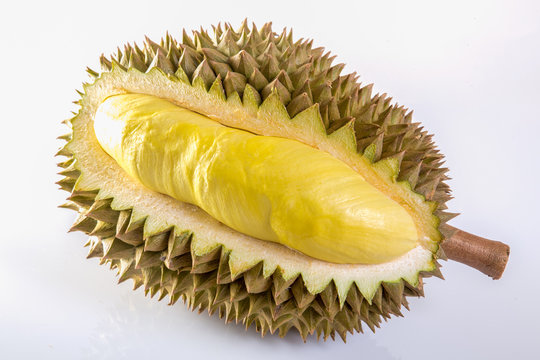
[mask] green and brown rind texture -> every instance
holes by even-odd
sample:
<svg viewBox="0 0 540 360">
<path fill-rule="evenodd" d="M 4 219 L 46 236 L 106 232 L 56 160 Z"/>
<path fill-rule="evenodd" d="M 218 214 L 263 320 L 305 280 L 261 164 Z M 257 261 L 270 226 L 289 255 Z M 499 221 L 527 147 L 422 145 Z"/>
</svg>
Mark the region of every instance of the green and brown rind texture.
<svg viewBox="0 0 540 360">
<path fill-rule="evenodd" d="M 304 339 L 311 334 L 334 338 L 336 333 L 344 340 L 348 332 L 362 331 L 362 323 L 373 330 L 392 315 L 401 316 L 401 306 L 408 308 L 406 296 L 423 296 L 422 278 L 431 275 L 441 276 L 436 259 L 445 258 L 439 245 L 446 235 L 443 224 L 456 214 L 446 212 L 445 204 L 450 198 L 443 158 L 428 135 L 405 108 L 394 105 L 386 95 L 371 95 L 371 85 L 361 86 L 355 74 L 341 75 L 344 64 L 332 65 L 334 57 L 304 40 L 293 42 L 291 32 L 274 33 L 268 23 L 259 29 L 244 22 L 237 32 L 228 25 L 214 27 L 212 35 L 202 29 L 189 38 L 184 31 L 182 42 L 178 42 L 168 35 L 158 44 L 147 39 L 143 47 L 127 45 L 110 58 L 101 57 L 102 73 L 87 69 L 93 80 L 80 94 L 81 111 L 65 123 L 72 129 L 88 102 L 87 98 L 95 87 L 102 87 L 120 79 L 136 78 L 156 82 L 155 87 L 175 89 L 177 83 L 191 103 L 184 104 L 178 99 L 177 103 L 214 118 L 230 116 L 242 119 L 257 119 L 263 123 L 275 118 L 304 133 L 305 139 L 323 137 L 373 164 L 374 168 L 396 185 L 413 191 L 424 199 L 440 232 L 440 239 L 431 246 L 432 266 L 420 270 L 418 276 L 381 281 L 372 291 L 367 292 L 354 281 L 335 277 L 317 289 L 311 285 L 306 273 L 286 271 L 279 266 L 270 266 L 261 260 L 242 268 L 234 267 L 234 250 L 220 244 L 202 250 L 193 244 L 196 235 L 192 229 L 169 228 L 151 226 L 147 217 L 126 205 L 118 206 L 114 197 L 85 182 L 73 143 L 77 141 L 75 131 L 61 137 L 68 142 L 58 153 L 69 159 L 59 164 L 63 178 L 57 183 L 71 195 L 64 207 L 77 211 L 79 216 L 71 230 L 82 231 L 90 236 L 88 257 L 97 257 L 118 271 L 121 282 L 132 278 L 135 289 L 143 285 L 145 293 L 162 299 L 168 296 L 172 305 L 180 298 L 194 310 L 216 312 L 228 322 L 234 320 L 249 327 L 252 323 L 261 334 L 278 332 L 282 336 L 295 327 Z M 205 113 L 205 104 L 211 104 L 215 113 Z M 117 87 L 118 93 L 137 90 Z M 257 131 L 257 125 L 248 124 L 247 130 Z M 309 134 L 318 128 L 322 134 Z M 163 95 L 157 90 L 152 95 Z"/>
</svg>

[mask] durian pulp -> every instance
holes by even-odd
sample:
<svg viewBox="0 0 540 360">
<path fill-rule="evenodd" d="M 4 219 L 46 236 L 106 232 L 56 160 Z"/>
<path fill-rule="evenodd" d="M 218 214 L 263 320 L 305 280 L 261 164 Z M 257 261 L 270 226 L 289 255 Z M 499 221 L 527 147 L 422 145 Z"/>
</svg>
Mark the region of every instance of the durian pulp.
<svg viewBox="0 0 540 360">
<path fill-rule="evenodd" d="M 372 264 L 387 262 L 415 248 L 419 242 L 415 223 L 407 211 L 395 201 L 386 196 L 347 165 L 327 153 L 291 139 L 256 135 L 246 131 L 227 127 L 204 116 L 157 97 L 139 94 L 124 94 L 109 97 L 100 104 L 94 119 L 94 130 L 101 146 L 127 173 L 152 190 L 166 194 L 178 200 L 196 205 L 224 224 L 242 233 L 264 240 L 280 243 L 314 258 L 330 262 Z"/>
</svg>

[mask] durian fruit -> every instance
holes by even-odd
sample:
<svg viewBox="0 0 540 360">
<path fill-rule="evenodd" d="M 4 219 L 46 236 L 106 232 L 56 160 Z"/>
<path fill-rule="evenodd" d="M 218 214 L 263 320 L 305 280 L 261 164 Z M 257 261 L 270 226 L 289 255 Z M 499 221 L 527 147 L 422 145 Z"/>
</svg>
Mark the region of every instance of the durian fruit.
<svg viewBox="0 0 540 360">
<path fill-rule="evenodd" d="M 270 24 L 249 27 L 245 21 L 237 31 L 227 24 L 183 35 L 180 43 L 168 34 L 158 44 L 147 38 L 143 46 L 129 44 L 109 58 L 101 56 L 101 72 L 87 69 L 93 80 L 83 85 L 77 114 L 65 124 L 71 129 L 58 155 L 68 157 L 62 164 L 60 187 L 70 193 L 66 206 L 80 214 L 71 229 L 88 233 L 89 258 L 97 257 L 118 271 L 119 283 L 132 278 L 135 288 L 143 286 L 146 294 L 169 299 L 170 305 L 181 299 L 191 308 L 218 314 L 226 320 L 254 326 L 262 334 L 278 332 L 281 337 L 294 327 L 304 339 L 311 334 L 334 339 L 336 332 L 344 341 L 347 333 L 377 328 L 392 315 L 402 316 L 402 306 L 408 309 L 407 296 L 423 296 L 423 278 L 440 275 L 438 259 L 445 259 L 442 243 L 452 257 L 470 264 L 497 278 L 501 275 L 508 255 L 508 246 L 472 236 L 445 224 L 457 214 L 447 212 L 445 203 L 451 198 L 443 159 L 426 130 L 412 120 L 412 113 L 383 94 L 372 95 L 372 85 L 360 85 L 357 74 L 342 74 L 344 64 L 333 64 L 334 57 L 308 40 L 293 40 L 292 32 L 273 33 Z"/>
</svg>

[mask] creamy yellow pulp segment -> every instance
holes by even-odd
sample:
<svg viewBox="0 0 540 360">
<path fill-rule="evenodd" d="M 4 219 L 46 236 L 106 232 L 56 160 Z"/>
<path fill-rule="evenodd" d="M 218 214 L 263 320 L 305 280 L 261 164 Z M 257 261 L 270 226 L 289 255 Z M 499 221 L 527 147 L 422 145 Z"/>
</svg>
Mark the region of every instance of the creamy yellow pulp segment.
<svg viewBox="0 0 540 360">
<path fill-rule="evenodd" d="M 94 121 L 95 134 L 103 149 L 131 176 L 150 189 L 198 206 L 220 222 L 242 233 L 260 239 L 280 243 L 314 258 L 335 263 L 356 263 L 371 264 L 387 262 L 418 246 L 418 235 L 413 219 L 404 208 L 364 180 L 362 176 L 343 162 L 322 151 L 295 140 L 259 135 L 225 126 L 204 116 L 157 97 L 140 94 L 122 94 L 106 98 L 97 110 Z"/>
</svg>

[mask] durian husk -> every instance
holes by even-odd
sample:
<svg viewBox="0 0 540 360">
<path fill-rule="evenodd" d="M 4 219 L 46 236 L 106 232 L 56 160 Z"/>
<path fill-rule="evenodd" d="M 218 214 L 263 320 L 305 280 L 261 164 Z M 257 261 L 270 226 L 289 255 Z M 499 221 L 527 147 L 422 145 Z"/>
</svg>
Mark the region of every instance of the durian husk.
<svg viewBox="0 0 540 360">
<path fill-rule="evenodd" d="M 439 245 L 446 235 L 444 223 L 455 215 L 445 211 L 450 191 L 445 182 L 447 169 L 442 167 L 443 157 L 434 146 L 431 136 L 417 123 L 412 123 L 412 112 L 395 104 L 385 94 L 372 96 L 372 85 L 362 86 L 355 74 L 341 75 L 344 64 L 332 65 L 333 57 L 322 48 L 312 48 L 312 41 L 300 40 L 293 43 L 292 32 L 284 30 L 280 35 L 273 32 L 269 23 L 259 29 L 244 22 L 237 32 L 228 25 L 214 27 L 212 35 L 202 29 L 189 38 L 184 30 L 182 42 L 178 42 L 167 34 L 159 44 L 147 39 L 143 47 L 127 45 L 110 58 L 101 57 L 102 72 L 87 69 L 93 80 L 82 88 L 79 113 L 66 122 L 72 131 L 60 138 L 68 142 L 57 154 L 68 157 L 62 164 L 60 187 L 71 193 L 64 206 L 80 213 L 71 229 L 88 233 L 89 258 L 97 257 L 118 271 L 120 283 L 132 278 L 135 288 L 143 286 L 145 293 L 162 299 L 168 297 L 171 305 L 181 298 L 192 310 L 215 312 L 226 321 L 253 325 L 262 334 L 278 332 L 281 337 L 294 327 L 304 340 L 311 334 L 334 339 L 336 332 L 344 341 L 348 332 L 363 331 L 362 323 L 373 331 L 392 315 L 401 316 L 402 306 L 408 309 L 407 296 L 423 296 L 423 278 L 434 275 L 441 277 L 437 260 L 445 257 Z M 434 215 L 429 219 L 436 230 L 437 241 L 425 244 L 424 259 L 407 271 L 373 278 L 376 267 L 329 264 L 309 258 L 283 246 L 249 238 L 210 221 L 204 225 L 219 227 L 222 235 L 234 238 L 233 242 L 203 241 L 200 228 L 186 228 L 141 211 L 135 198 L 131 204 L 121 200 L 120 192 L 108 191 L 93 178 L 91 167 L 85 165 L 95 157 L 103 161 L 104 171 L 118 171 L 101 153 L 88 154 L 84 143 L 92 140 L 91 116 L 97 105 L 107 96 L 127 92 L 147 93 L 166 98 L 228 125 L 243 128 L 260 134 L 290 137 L 320 148 L 354 166 L 360 161 L 373 164 L 373 176 L 383 177 L 395 191 L 411 196 Z M 201 211 L 194 206 L 182 204 L 184 213 Z M 401 270 L 411 259 L 405 256 L 397 266 Z M 366 286 L 363 274 L 368 274 L 372 285 Z M 174 206 L 160 194 L 150 194 Z M 241 251 L 238 244 L 244 244 L 249 251 Z"/>
</svg>

